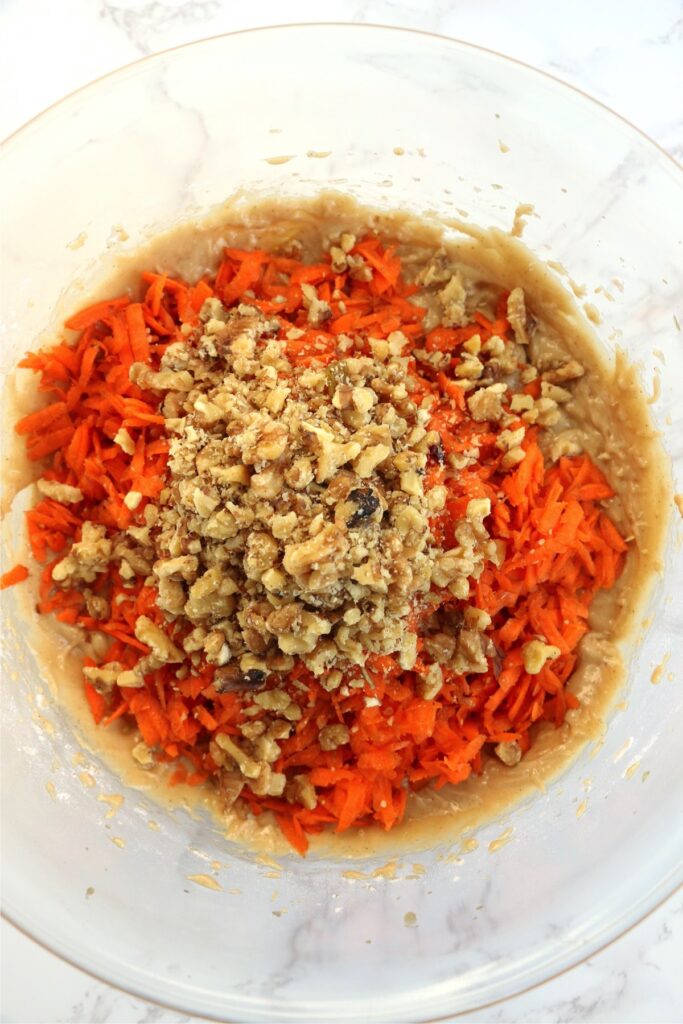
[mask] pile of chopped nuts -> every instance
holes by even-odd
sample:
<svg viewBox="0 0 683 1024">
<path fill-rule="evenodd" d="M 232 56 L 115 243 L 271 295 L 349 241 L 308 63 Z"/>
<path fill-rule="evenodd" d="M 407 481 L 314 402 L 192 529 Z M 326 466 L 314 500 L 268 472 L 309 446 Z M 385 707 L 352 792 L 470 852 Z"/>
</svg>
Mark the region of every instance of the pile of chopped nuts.
<svg viewBox="0 0 683 1024">
<path fill-rule="evenodd" d="M 168 482 L 153 531 L 153 574 L 158 583 L 158 603 L 169 618 L 185 620 L 192 627 L 183 641 L 185 651 L 229 671 L 218 674 L 230 678 L 236 665 L 253 680 L 290 669 L 296 656 L 317 676 L 340 664 L 363 665 L 369 653 L 397 654 L 401 668 L 410 669 L 416 661 L 416 634 L 407 624 L 418 603 L 426 601 L 432 584 L 467 598 L 470 577 L 476 577 L 496 549 L 483 524 L 490 503 L 473 501 L 466 520 L 458 527 L 459 547 L 445 553 L 433 547 L 428 518 L 444 505 L 445 489 L 424 490 L 424 477 L 430 446 L 439 441 L 426 427 L 430 414 L 411 401 L 412 382 L 406 371 L 406 337 L 398 332 L 373 346 L 373 357 L 349 355 L 329 365 L 292 366 L 286 358 L 284 342 L 275 337 L 280 326 L 249 305 L 228 312 L 217 300 L 208 300 L 202 314 L 203 326 L 195 337 L 169 347 L 157 373 L 138 363 L 130 371 L 139 385 L 166 392 L 162 410 L 172 433 Z"/>
<path fill-rule="evenodd" d="M 113 560 L 124 578 L 145 577 L 158 588 L 158 604 L 168 622 L 181 625 L 182 650 L 148 619 L 140 617 L 134 633 L 152 651 L 114 681 L 112 670 L 88 669 L 85 674 L 98 684 L 142 687 L 145 674 L 167 663 L 215 664 L 217 688 L 256 688 L 272 673 L 287 673 L 299 658 L 330 690 L 340 685 L 348 667 L 363 665 L 369 654 L 396 654 L 401 668 L 411 670 L 417 656 L 417 635 L 410 625 L 417 611 L 429 610 L 431 588 L 444 588 L 464 602 L 488 560 L 498 565 L 503 553 L 483 525 L 491 503 L 475 498 L 454 530 L 456 545 L 442 551 L 430 532 L 429 519 L 442 509 L 448 492 L 442 485 L 424 489 L 428 455 L 440 449 L 440 435 L 429 428 L 431 401 L 413 402 L 414 378 L 406 371 L 410 357 L 424 370 L 439 371 L 452 356 L 414 347 L 401 332 L 370 341 L 371 355 L 355 354 L 353 340 L 340 334 L 337 361 L 294 366 L 286 357 L 286 341 L 303 333 L 293 326 L 283 339 L 279 321 L 244 303 L 228 311 L 217 299 L 208 299 L 201 312 L 201 326 L 167 348 L 157 371 L 142 363 L 132 364 L 130 377 L 143 388 L 162 392 L 166 431 L 172 436 L 167 483 L 158 504 L 146 502 L 143 525 L 132 526 L 113 541 L 98 524 L 85 522 L 80 540 L 53 570 L 53 581 L 63 586 L 91 583 Z M 572 393 L 561 385 L 584 374 L 577 360 L 544 367 L 537 400 L 519 389 L 540 375 L 529 355 L 534 333 L 521 288 L 509 294 L 506 310 L 516 341 L 472 336 L 462 345 L 454 376 L 474 423 L 495 424 L 502 471 L 514 468 L 523 457 L 524 424 L 562 427 L 561 412 Z M 457 673 L 486 671 L 488 616 L 470 606 L 455 629 L 425 615 L 425 651 L 434 661 L 419 686 L 422 696 L 433 697 L 441 690 L 442 665 Z M 419 297 L 437 325 L 469 323 L 468 290 L 441 251 L 418 273 Z M 68 503 L 81 499 L 79 489 L 43 480 L 42 493 Z M 452 475 L 476 462 L 480 450 L 476 446 L 444 459 Z M 311 325 L 326 317 L 314 287 L 304 286 L 304 300 Z M 553 433 L 554 457 L 573 452 L 570 431 Z M 106 619 L 106 601 L 85 591 L 93 617 Z M 130 454 L 131 437 L 122 429 L 114 440 Z M 134 510 L 143 496 L 131 490 L 124 500 Z M 341 264 L 344 249 L 331 253 Z"/>
</svg>

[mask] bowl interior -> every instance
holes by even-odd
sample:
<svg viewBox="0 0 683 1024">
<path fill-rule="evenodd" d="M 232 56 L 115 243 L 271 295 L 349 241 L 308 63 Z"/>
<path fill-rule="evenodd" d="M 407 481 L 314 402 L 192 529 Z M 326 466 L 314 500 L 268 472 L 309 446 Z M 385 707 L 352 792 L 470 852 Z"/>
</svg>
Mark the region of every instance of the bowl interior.
<svg viewBox="0 0 683 1024">
<path fill-rule="evenodd" d="M 70 720 L 51 697 L 29 643 L 29 625 L 14 593 L 6 592 L 3 706 L 3 884 L 6 913 L 30 934 L 86 970 L 148 998 L 220 1019 L 309 1019 L 322 1017 L 414 1020 L 471 1009 L 541 981 L 590 954 L 644 915 L 671 892 L 682 877 L 683 793 L 676 785 L 683 699 L 674 679 L 681 660 L 682 521 L 670 522 L 662 568 L 629 658 L 622 703 L 614 712 L 602 743 L 587 749 L 549 788 L 478 831 L 476 850 L 447 842 L 415 855 L 391 844 L 358 865 L 331 858 L 260 858 L 247 855 L 220 835 L 206 819 L 164 809 L 121 782 L 95 753 L 83 756 Z M 445 39 L 396 30 L 341 26 L 297 26 L 220 37 L 147 59 L 76 93 L 22 130 L 5 145 L 3 374 L 123 256 L 153 234 L 244 189 L 250 195 L 311 195 L 331 186 L 372 205 L 469 217 L 473 223 L 509 228 L 518 203 L 534 203 L 524 238 L 538 255 L 570 268 L 604 318 L 597 334 L 607 353 L 621 346 L 638 365 L 644 388 L 660 381 L 652 412 L 679 484 L 683 477 L 681 333 L 683 210 L 681 176 L 671 161 L 625 123 L 576 91 L 497 55 Z M 5 532 L 11 549 L 22 527 L 18 512 Z"/>
</svg>

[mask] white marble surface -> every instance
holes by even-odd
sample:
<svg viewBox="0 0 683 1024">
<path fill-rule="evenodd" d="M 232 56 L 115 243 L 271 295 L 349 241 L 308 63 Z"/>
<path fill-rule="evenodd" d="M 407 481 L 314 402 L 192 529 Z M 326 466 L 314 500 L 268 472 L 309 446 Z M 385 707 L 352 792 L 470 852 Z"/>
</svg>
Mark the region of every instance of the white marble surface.
<svg viewBox="0 0 683 1024">
<path fill-rule="evenodd" d="M 291 0 L 287 7 L 270 0 L 239 4 L 229 0 L 40 0 L 3 0 L 0 12 L 5 101 L 0 110 L 0 136 L 5 136 L 69 91 L 131 60 L 181 43 L 230 30 L 291 21 L 337 20 L 392 24 L 438 32 L 487 46 L 542 68 L 596 96 L 644 130 L 673 155 L 683 158 L 683 112 L 680 99 L 683 58 L 683 3 L 670 0 L 647 4 L 639 0 L 579 0 L 560 7 L 540 0 L 519 0 L 514 6 L 502 0 L 368 0 L 327 0 L 324 6 L 312 0 Z M 683 896 L 674 897 L 631 932 L 574 970 L 506 1003 L 467 1016 L 471 1021 L 674 1022 L 683 1018 Z M 2 928 L 2 1017 L 3 1021 L 136 1022 L 178 1022 L 190 1019 L 124 995 L 56 959 L 3 921 Z"/>
</svg>

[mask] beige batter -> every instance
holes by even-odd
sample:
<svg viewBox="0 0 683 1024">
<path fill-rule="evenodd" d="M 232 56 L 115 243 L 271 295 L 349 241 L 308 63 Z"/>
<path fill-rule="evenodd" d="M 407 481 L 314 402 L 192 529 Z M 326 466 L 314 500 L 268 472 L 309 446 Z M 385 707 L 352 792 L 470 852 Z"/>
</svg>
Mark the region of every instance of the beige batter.
<svg viewBox="0 0 683 1024">
<path fill-rule="evenodd" d="M 582 641 L 580 660 L 569 686 L 582 702 L 559 729 L 541 723 L 530 753 L 512 770 L 491 756 L 482 775 L 438 791 L 424 790 L 410 798 L 405 821 L 387 835 L 375 828 L 313 839 L 314 853 L 358 856 L 401 848 L 424 849 L 473 829 L 536 790 L 561 771 L 588 741 L 600 737 L 624 674 L 618 644 L 625 642 L 657 571 L 664 532 L 672 501 L 664 455 L 649 421 L 647 404 L 634 371 L 620 355 L 611 367 L 601 358 L 593 330 L 560 280 L 515 237 L 494 229 L 478 229 L 464 223 L 367 210 L 340 194 L 326 193 L 313 200 L 249 203 L 247 196 L 237 196 L 202 221 L 183 224 L 115 262 L 115 269 L 89 287 L 76 288 L 60 319 L 98 297 L 136 291 L 140 269 L 163 270 L 191 281 L 215 270 L 224 245 L 278 249 L 295 237 L 303 242 L 306 258 L 316 259 L 326 238 L 345 230 L 361 235 L 369 229 L 398 244 L 406 275 L 426 261 L 435 248 L 445 247 L 467 277 L 481 288 L 482 301 L 499 290 L 521 286 L 538 324 L 530 355 L 534 363 L 545 354 L 578 358 L 588 372 L 573 387 L 575 400 L 563 409 L 568 419 L 552 431 L 569 430 L 606 474 L 616 494 L 607 510 L 630 543 L 625 570 L 612 591 L 598 595 L 590 614 L 591 633 Z M 117 724 L 105 730 L 94 726 L 82 691 L 80 665 L 85 646 L 79 632 L 34 614 L 29 587 L 24 587 L 25 614 L 34 621 L 34 646 L 57 701 L 69 708 L 82 743 L 114 766 L 124 784 L 136 787 L 166 806 L 183 802 L 196 810 L 211 809 L 218 829 L 256 849 L 279 853 L 289 849 L 267 814 L 255 819 L 236 810 L 222 815 L 210 790 L 165 786 L 162 768 L 144 772 L 128 754 L 136 734 Z M 37 474 L 17 443 L 6 478 L 8 500 Z M 34 378 L 23 371 L 17 375 L 15 400 L 9 409 L 12 420 L 37 404 Z"/>
</svg>

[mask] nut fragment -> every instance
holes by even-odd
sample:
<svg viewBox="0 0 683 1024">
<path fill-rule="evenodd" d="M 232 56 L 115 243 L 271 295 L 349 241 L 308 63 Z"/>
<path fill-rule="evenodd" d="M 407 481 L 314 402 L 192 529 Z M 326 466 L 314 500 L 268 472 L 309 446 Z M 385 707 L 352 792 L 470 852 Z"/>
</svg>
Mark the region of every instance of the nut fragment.
<svg viewBox="0 0 683 1024">
<path fill-rule="evenodd" d="M 391 446 L 381 443 L 365 448 L 354 460 L 353 467 L 358 476 L 364 479 L 369 478 L 378 466 L 386 460 L 391 453 Z"/>
<path fill-rule="evenodd" d="M 184 654 L 171 640 L 167 635 L 146 616 L 140 616 L 135 623 L 135 634 L 136 638 L 150 647 L 153 655 L 162 663 L 173 662 L 180 662 L 184 660 Z"/>
<path fill-rule="evenodd" d="M 239 768 L 242 774 L 248 779 L 257 779 L 261 772 L 261 766 L 257 760 L 249 756 L 235 740 L 226 733 L 217 733 L 214 740 L 220 749 L 230 755 Z"/>
<path fill-rule="evenodd" d="M 575 380 L 581 377 L 585 374 L 585 368 L 575 359 L 569 359 L 568 361 L 553 368 L 543 372 L 543 376 L 544 380 L 550 383 L 559 384 L 568 381 Z"/>
<path fill-rule="evenodd" d="M 510 469 L 518 465 L 524 460 L 526 454 L 523 448 L 519 447 L 515 447 L 506 452 L 500 462 L 500 468 L 505 471 Z"/>
<path fill-rule="evenodd" d="M 455 273 L 450 278 L 447 284 L 439 291 L 438 296 L 443 311 L 442 322 L 445 326 L 459 326 L 466 322 L 467 317 L 465 308 L 466 292 L 462 279 L 459 274 Z"/>
<path fill-rule="evenodd" d="M 517 343 L 521 345 L 527 345 L 529 340 L 527 329 L 527 316 L 524 292 L 519 286 L 511 290 L 507 302 L 507 317 L 513 329 Z"/>
<path fill-rule="evenodd" d="M 431 700 L 435 698 L 441 690 L 443 685 L 443 672 L 439 664 L 436 663 L 429 666 L 425 674 L 418 679 L 418 691 L 421 697 L 426 700 Z"/>
<path fill-rule="evenodd" d="M 522 755 L 521 749 L 517 740 L 506 742 L 500 742 L 495 747 L 495 752 L 499 759 L 507 766 L 512 767 L 516 765 L 521 761 Z"/>
<path fill-rule="evenodd" d="M 196 573 L 198 566 L 198 560 L 196 556 L 188 555 L 167 559 L 158 560 L 153 567 L 154 574 L 160 579 L 173 578 L 190 578 Z"/>
<path fill-rule="evenodd" d="M 87 521 L 82 526 L 81 540 L 73 544 L 68 555 L 53 567 L 52 578 L 55 582 L 72 585 L 78 581 L 93 582 L 97 574 L 107 570 L 113 546 L 106 535 L 106 527 Z"/>
<path fill-rule="evenodd" d="M 285 788 L 285 796 L 288 801 L 294 803 L 299 803 L 307 809 L 312 810 L 317 806 L 317 797 L 315 788 L 308 777 L 302 773 L 294 776 Z"/>
<path fill-rule="evenodd" d="M 135 443 L 127 429 L 121 426 L 114 437 L 114 442 L 119 445 L 124 452 L 129 455 L 133 455 L 135 452 Z"/>
<path fill-rule="evenodd" d="M 331 751 L 349 742 L 349 732 L 346 726 L 340 724 L 327 726 L 320 730 L 319 737 L 320 748 L 324 751 Z"/>
<path fill-rule="evenodd" d="M 533 639 L 523 645 L 522 652 L 524 666 L 526 671 L 530 674 L 538 674 L 542 669 L 547 661 L 556 659 L 561 653 L 560 649 L 556 646 L 547 644 L 541 640 L 537 639 Z"/>
<path fill-rule="evenodd" d="M 98 692 L 103 693 L 109 692 L 117 681 L 121 671 L 122 666 L 117 662 L 112 662 L 101 666 L 87 666 L 83 668 L 83 673 L 85 678 L 94 685 Z"/>
<path fill-rule="evenodd" d="M 335 525 L 327 525 L 312 539 L 298 543 L 289 544 L 285 548 L 283 563 L 285 570 L 291 575 L 297 577 L 309 572 L 320 563 L 332 561 L 347 550 L 349 542 L 345 534 Z"/>
<path fill-rule="evenodd" d="M 305 306 L 308 312 L 308 322 L 315 326 L 319 326 L 332 317 L 332 311 L 329 305 L 326 301 L 319 299 L 315 288 L 312 284 L 302 283 L 301 288 Z"/>
<path fill-rule="evenodd" d="M 153 767 L 155 763 L 153 754 L 151 750 L 144 741 L 139 741 L 131 750 L 131 754 L 133 758 L 142 768 L 149 769 Z"/>
<path fill-rule="evenodd" d="M 41 494 L 56 501 L 67 504 L 77 503 L 83 500 L 83 493 L 80 488 L 50 480 L 41 477 L 37 482 L 37 487 Z"/>
<path fill-rule="evenodd" d="M 494 384 L 478 390 L 467 398 L 467 404 L 472 418 L 478 422 L 490 421 L 495 423 L 502 418 L 504 412 L 501 399 L 506 390 L 505 385 Z"/>
</svg>

